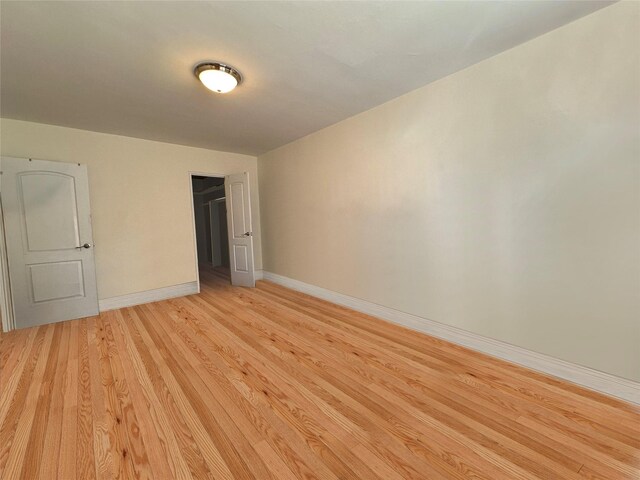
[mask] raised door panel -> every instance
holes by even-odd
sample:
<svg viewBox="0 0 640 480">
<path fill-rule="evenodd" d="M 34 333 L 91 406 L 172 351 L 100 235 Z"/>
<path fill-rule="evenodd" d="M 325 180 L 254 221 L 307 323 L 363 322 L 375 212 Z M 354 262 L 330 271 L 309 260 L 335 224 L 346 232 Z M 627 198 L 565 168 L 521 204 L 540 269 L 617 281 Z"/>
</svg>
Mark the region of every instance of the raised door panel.
<svg viewBox="0 0 640 480">
<path fill-rule="evenodd" d="M 235 271 L 244 273 L 249 271 L 248 249 L 246 245 L 234 245 L 234 265 Z"/>
<path fill-rule="evenodd" d="M 24 243 L 25 251 L 33 252 L 38 251 L 54 251 L 74 248 L 80 244 L 78 221 L 78 213 L 75 180 L 72 176 L 51 172 L 26 172 L 18 175 L 18 194 L 22 212 Z"/>
<path fill-rule="evenodd" d="M 231 205 L 231 214 L 233 233 L 234 238 L 239 238 L 244 237 L 244 234 L 248 231 L 247 228 L 245 216 L 244 193 L 244 187 L 242 183 L 238 182 L 231 184 L 231 193 L 230 197 Z"/>
<path fill-rule="evenodd" d="M 35 303 L 39 303 L 70 299 L 85 296 L 84 280 L 82 263 L 79 259 L 70 261 L 28 265 L 32 300 Z"/>
</svg>

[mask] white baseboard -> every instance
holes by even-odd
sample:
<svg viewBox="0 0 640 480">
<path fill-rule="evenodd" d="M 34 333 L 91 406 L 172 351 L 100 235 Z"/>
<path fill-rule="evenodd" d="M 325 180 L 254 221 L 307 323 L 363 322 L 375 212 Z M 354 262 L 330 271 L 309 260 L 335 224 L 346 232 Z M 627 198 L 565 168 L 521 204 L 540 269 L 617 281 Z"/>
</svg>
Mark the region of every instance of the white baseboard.
<svg viewBox="0 0 640 480">
<path fill-rule="evenodd" d="M 428 319 L 382 306 L 368 301 L 345 295 L 270 272 L 264 270 L 262 278 L 292 289 L 395 323 L 481 352 L 514 363 L 521 365 L 630 402 L 640 404 L 640 383 L 602 372 L 497 340 L 492 339 Z"/>
<path fill-rule="evenodd" d="M 189 295 L 199 293 L 198 282 L 195 281 L 146 291 L 145 291 L 114 297 L 99 300 L 99 311 L 104 311 L 111 310 L 148 303 L 176 297 Z"/>
<path fill-rule="evenodd" d="M 262 280 L 264 277 L 264 271 L 262 270 L 255 270 L 255 280 Z"/>
</svg>

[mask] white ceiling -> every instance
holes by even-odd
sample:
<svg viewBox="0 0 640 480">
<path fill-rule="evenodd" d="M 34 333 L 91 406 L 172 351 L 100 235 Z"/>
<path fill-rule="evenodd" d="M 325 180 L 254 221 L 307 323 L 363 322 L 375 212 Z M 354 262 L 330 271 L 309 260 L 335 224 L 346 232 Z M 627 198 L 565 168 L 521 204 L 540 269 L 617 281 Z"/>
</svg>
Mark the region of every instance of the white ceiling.
<svg viewBox="0 0 640 480">
<path fill-rule="evenodd" d="M 496 54 L 592 12 L 612 2 L 595 1 L 291 2 L 16 2 L 0 1 L 1 27 L 0 114 L 5 117 L 248 154 L 262 153 L 377 105 Z M 194 77 L 191 69 L 201 60 L 220 60 L 238 68 L 246 80 L 231 94 L 217 96 L 204 88 Z"/>
</svg>

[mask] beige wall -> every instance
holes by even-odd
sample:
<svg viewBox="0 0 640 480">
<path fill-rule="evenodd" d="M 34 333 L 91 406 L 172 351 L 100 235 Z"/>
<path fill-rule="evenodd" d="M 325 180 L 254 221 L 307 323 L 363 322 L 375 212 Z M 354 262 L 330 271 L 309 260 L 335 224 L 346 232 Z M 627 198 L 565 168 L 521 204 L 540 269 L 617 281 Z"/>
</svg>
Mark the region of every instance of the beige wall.
<svg viewBox="0 0 640 480">
<path fill-rule="evenodd" d="M 259 157 L 259 167 L 265 270 L 417 315 L 631 379 L 640 380 L 640 86 L 638 30 L 640 3 L 616 4 L 467 69 Z"/>
<path fill-rule="evenodd" d="M 195 257 L 189 172 L 216 174 L 227 174 L 248 171 L 252 182 L 252 205 L 254 224 L 256 270 L 261 268 L 260 224 L 256 164 L 255 157 L 53 126 L 3 119 L 0 124 L 0 151 L 3 156 L 27 157 L 40 159 L 83 163 L 88 166 L 99 299 L 106 298 L 194 281 L 196 277 Z"/>
</svg>

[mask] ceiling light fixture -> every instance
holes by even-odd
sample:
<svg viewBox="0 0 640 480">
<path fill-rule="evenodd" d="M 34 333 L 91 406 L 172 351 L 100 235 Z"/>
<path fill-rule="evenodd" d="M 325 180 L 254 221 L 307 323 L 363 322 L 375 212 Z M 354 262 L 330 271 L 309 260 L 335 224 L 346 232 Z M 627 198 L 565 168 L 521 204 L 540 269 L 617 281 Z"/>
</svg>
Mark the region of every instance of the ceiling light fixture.
<svg viewBox="0 0 640 480">
<path fill-rule="evenodd" d="M 233 90 L 237 85 L 241 83 L 242 78 L 239 72 L 230 66 L 221 63 L 213 62 L 199 63 L 194 70 L 195 75 L 208 89 L 218 93 L 227 93 Z"/>
</svg>

